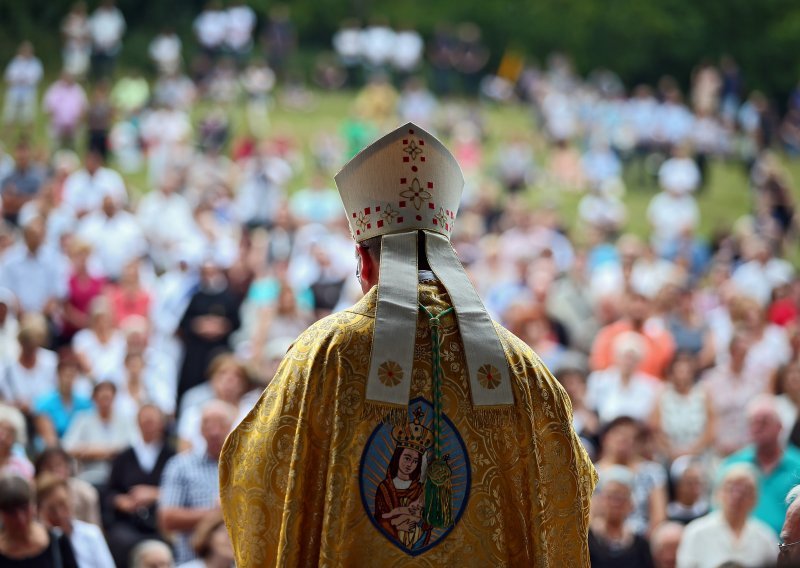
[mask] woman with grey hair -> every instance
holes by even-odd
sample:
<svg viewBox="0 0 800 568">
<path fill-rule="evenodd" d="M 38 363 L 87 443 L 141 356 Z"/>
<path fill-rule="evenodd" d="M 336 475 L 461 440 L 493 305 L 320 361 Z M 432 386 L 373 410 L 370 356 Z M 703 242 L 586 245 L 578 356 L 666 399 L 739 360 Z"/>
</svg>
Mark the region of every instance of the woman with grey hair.
<svg viewBox="0 0 800 568">
<path fill-rule="evenodd" d="M 145 540 L 140 543 L 132 550 L 130 558 L 130 564 L 131 568 L 174 568 L 175 565 L 172 552 L 169 546 L 163 542 L 158 540 Z"/>
<path fill-rule="evenodd" d="M 716 494 L 719 505 L 718 509 L 688 524 L 678 550 L 677 568 L 715 568 L 727 562 L 734 562 L 746 566 L 768 566 L 774 564 L 778 553 L 778 541 L 769 526 L 751 516 L 756 503 L 758 495 L 758 471 L 749 463 L 736 463 L 724 470 L 719 481 Z"/>
</svg>

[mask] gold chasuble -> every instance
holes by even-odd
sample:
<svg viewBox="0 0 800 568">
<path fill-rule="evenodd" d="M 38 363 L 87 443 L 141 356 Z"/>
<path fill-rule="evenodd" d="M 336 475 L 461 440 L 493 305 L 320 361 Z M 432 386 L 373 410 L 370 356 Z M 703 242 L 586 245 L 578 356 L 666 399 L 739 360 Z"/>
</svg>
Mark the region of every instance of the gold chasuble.
<svg viewBox="0 0 800 568">
<path fill-rule="evenodd" d="M 256 406 L 228 438 L 220 462 L 221 502 L 239 568 L 282 566 L 404 567 L 408 566 L 549 567 L 556 568 L 589 566 L 587 538 L 590 499 L 596 482 L 595 470 L 572 428 L 572 412 L 568 396 L 531 349 L 498 324 L 495 328 L 507 360 L 514 404 L 499 412 L 476 412 L 471 397 L 471 381 L 457 316 L 443 284 L 431 277 L 418 285 L 419 304 L 407 410 L 380 420 L 366 398 L 380 285 L 375 287 L 355 306 L 317 322 L 296 340 Z M 401 364 L 384 360 L 377 369 L 377 379 L 387 388 L 406 380 Z M 477 380 L 486 390 L 497 387 L 498 370 L 487 365 L 477 370 Z M 441 348 L 432 350 L 432 335 Z"/>
</svg>

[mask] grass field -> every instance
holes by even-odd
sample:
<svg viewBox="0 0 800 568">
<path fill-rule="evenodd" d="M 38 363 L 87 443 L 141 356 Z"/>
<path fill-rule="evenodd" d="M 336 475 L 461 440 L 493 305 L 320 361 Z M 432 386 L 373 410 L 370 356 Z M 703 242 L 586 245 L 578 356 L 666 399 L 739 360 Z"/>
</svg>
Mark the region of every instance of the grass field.
<svg viewBox="0 0 800 568">
<path fill-rule="evenodd" d="M 702 213 L 701 233 L 707 236 L 717 229 L 727 228 L 750 209 L 749 189 L 745 173 L 740 164 L 718 161 L 710 164 L 708 188 L 697 197 Z M 337 133 L 350 110 L 354 96 L 350 93 L 315 93 L 315 103 L 310 110 L 302 112 L 289 110 L 275 104 L 270 113 L 270 132 L 292 136 L 308 153 L 308 142 L 315 133 L 322 132 Z M 523 105 L 498 106 L 486 105 L 485 113 L 488 136 L 484 153 L 485 158 L 492 158 L 498 140 L 514 133 L 525 133 L 532 136 L 535 142 L 541 142 L 541 137 L 534 130 L 530 113 Z M 656 189 L 638 187 L 633 176 L 626 176 L 628 190 L 624 198 L 628 209 L 628 230 L 644 237 L 648 231 L 645 210 Z M 580 196 L 573 193 L 552 193 L 543 188 L 530 188 L 530 199 L 534 205 L 544 199 L 556 204 L 573 226 Z M 245 132 L 247 128 L 243 105 L 232 105 L 229 115 L 235 137 Z M 130 192 L 134 195 L 149 191 L 144 172 L 126 176 Z M 796 199 L 800 202 L 800 161 L 786 161 Z M 35 128 L 34 142 L 47 144 L 45 119 L 40 116 Z M 19 134 L 15 129 L 4 129 L 0 138 L 8 149 L 12 148 Z M 308 180 L 302 175 L 292 180 L 290 191 L 303 186 Z M 198 121 L 207 107 L 201 103 L 193 112 L 193 120 Z M 792 260 L 800 267 L 800 251 L 795 244 L 791 253 Z"/>
</svg>

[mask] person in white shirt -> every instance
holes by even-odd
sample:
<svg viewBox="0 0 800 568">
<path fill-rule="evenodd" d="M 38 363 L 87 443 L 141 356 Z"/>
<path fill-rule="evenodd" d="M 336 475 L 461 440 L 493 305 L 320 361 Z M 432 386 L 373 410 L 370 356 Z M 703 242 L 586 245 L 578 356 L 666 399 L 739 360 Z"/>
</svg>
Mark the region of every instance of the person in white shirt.
<svg viewBox="0 0 800 568">
<path fill-rule="evenodd" d="M 78 462 L 78 478 L 100 487 L 106 483 L 110 469 L 110 462 L 118 453 L 135 442 L 135 417 L 114 412 L 114 400 L 118 389 L 111 381 L 101 381 L 95 385 L 92 395 L 94 409 L 79 412 L 74 418 L 64 436 L 62 441 L 64 449 Z"/>
<path fill-rule="evenodd" d="M 794 269 L 788 261 L 774 256 L 765 242 L 757 237 L 748 237 L 744 243 L 744 254 L 749 260 L 736 268 L 732 275 L 732 281 L 740 294 L 755 299 L 761 307 L 766 307 L 772 299 L 773 288 L 789 283 L 794 276 Z"/>
<path fill-rule="evenodd" d="M 18 355 L 19 351 L 19 346 L 17 340 L 17 334 L 19 330 L 19 323 L 15 313 L 16 299 L 13 293 L 7 288 L 0 287 L 0 368 L 3 368 L 14 361 Z"/>
<path fill-rule="evenodd" d="M 664 246 L 678 238 L 689 229 L 693 229 L 698 226 L 700 219 L 700 212 L 696 201 L 690 193 L 671 190 L 666 189 L 654 196 L 647 207 L 647 217 L 653 230 L 652 241 L 657 251 L 661 251 Z"/>
<path fill-rule="evenodd" d="M 19 347 L 19 355 L 0 368 L 0 398 L 26 413 L 31 413 L 35 400 L 56 389 L 56 370 L 58 359 L 57 354 L 43 347 L 47 340 L 47 324 L 40 314 L 28 314 L 22 320 L 17 338 Z"/>
<path fill-rule="evenodd" d="M 108 298 L 104 296 L 98 296 L 92 300 L 89 309 L 89 326 L 75 334 L 72 340 L 72 347 L 79 361 L 82 372 L 95 380 L 113 379 L 118 376 L 119 370 L 123 367 L 126 350 L 126 343 L 124 335 L 113 326 L 113 312 Z"/>
<path fill-rule="evenodd" d="M 93 250 L 92 261 L 96 261 L 102 275 L 112 280 L 118 280 L 125 266 L 134 260 L 145 255 L 147 251 L 147 243 L 137 220 L 132 214 L 120 208 L 114 197 L 108 195 L 103 198 L 102 209 L 86 216 L 79 223 L 76 235 L 82 240 L 90 244 Z"/>
<path fill-rule="evenodd" d="M 63 200 L 80 218 L 86 214 L 100 209 L 105 195 L 110 195 L 117 199 L 119 203 L 127 203 L 127 192 L 124 181 L 118 172 L 103 165 L 103 156 L 98 152 L 90 150 L 86 155 L 83 168 L 71 173 L 65 180 L 63 190 Z"/>
<path fill-rule="evenodd" d="M 149 54 L 160 74 L 172 74 L 177 73 L 180 68 L 181 58 L 182 43 L 179 37 L 171 27 L 166 27 L 150 42 L 148 50 Z"/>
<path fill-rule="evenodd" d="M 235 2 L 226 10 L 227 18 L 227 27 L 225 37 L 225 44 L 233 53 L 236 58 L 242 63 L 252 48 L 252 41 L 253 33 L 256 23 L 256 13 L 243 1 L 240 0 Z"/>
<path fill-rule="evenodd" d="M 607 369 L 590 373 L 587 385 L 587 406 L 596 411 L 602 424 L 606 424 L 620 416 L 629 416 L 641 421 L 647 421 L 650 417 L 657 401 L 660 390 L 658 379 L 637 371 L 637 367 L 644 354 L 645 346 L 644 341 L 640 335 L 634 332 L 626 332 L 619 335 L 614 343 L 615 364 Z"/>
<path fill-rule="evenodd" d="M 39 516 L 48 527 L 60 529 L 70 540 L 79 568 L 114 568 L 115 564 L 112 557 L 100 527 L 74 518 L 71 510 L 69 489 L 66 481 L 51 473 L 43 473 L 36 480 L 36 493 Z"/>
<path fill-rule="evenodd" d="M 37 87 L 43 76 L 43 68 L 41 62 L 34 54 L 33 45 L 26 40 L 19 47 L 16 55 L 9 63 L 5 71 L 4 78 L 7 85 L 3 115 L 3 122 L 8 125 L 15 123 L 24 124 L 31 124 L 35 118 L 37 99 Z"/>
<path fill-rule="evenodd" d="M 395 69 L 404 75 L 413 72 L 419 64 L 424 50 L 424 43 L 420 34 L 412 28 L 399 30 L 395 35 L 394 42 L 394 51 L 391 57 L 391 61 Z"/>
<path fill-rule="evenodd" d="M 164 270 L 170 265 L 179 247 L 189 236 L 194 229 L 195 223 L 191 206 L 186 198 L 179 193 L 182 183 L 182 179 L 178 171 L 168 170 L 161 177 L 161 182 L 156 191 L 152 191 L 145 195 L 139 203 L 136 214 L 140 226 L 148 242 L 150 255 L 157 268 Z"/>
<path fill-rule="evenodd" d="M 93 12 L 89 19 L 89 24 L 92 40 L 92 72 L 95 78 L 107 77 L 111 75 L 116 58 L 121 49 L 121 41 L 126 29 L 126 22 L 121 12 L 115 5 L 114 0 L 103 0 L 102 4 Z"/>
<path fill-rule="evenodd" d="M 228 16 L 226 12 L 222 10 L 218 2 L 212 0 L 206 4 L 205 8 L 197 17 L 194 22 L 194 30 L 201 48 L 205 54 L 213 59 L 218 56 L 225 41 L 228 30 Z"/>
<path fill-rule="evenodd" d="M 394 31 L 381 19 L 376 19 L 373 23 L 363 30 L 361 34 L 362 48 L 361 50 L 367 62 L 373 71 L 383 69 L 390 61 L 396 49 L 396 45 L 395 41 L 396 35 Z"/>
<path fill-rule="evenodd" d="M 342 23 L 340 28 L 334 35 L 332 39 L 332 44 L 341 64 L 345 67 L 348 75 L 348 85 L 354 86 L 358 83 L 356 75 L 357 68 L 361 61 L 363 55 L 362 48 L 360 24 L 357 20 L 347 20 Z"/>
<path fill-rule="evenodd" d="M 685 194 L 693 192 L 698 189 L 701 181 L 700 171 L 695 161 L 691 158 L 689 150 L 685 145 L 675 147 L 672 157 L 666 160 L 660 167 L 658 173 L 659 183 L 661 187 L 668 191 L 679 194 Z"/>
<path fill-rule="evenodd" d="M 749 464 L 740 463 L 730 466 L 721 476 L 717 492 L 721 508 L 688 524 L 678 549 L 677 568 L 716 568 L 727 562 L 738 565 L 750 567 L 770 566 L 775 562 L 778 552 L 778 539 L 767 525 L 751 516 L 758 494 L 757 471 Z"/>
<path fill-rule="evenodd" d="M 23 228 L 23 242 L 16 244 L 4 255 L 0 264 L 0 285 L 11 291 L 17 299 L 19 310 L 23 313 L 27 312 L 40 313 L 49 316 L 56 313 L 59 301 L 67 295 L 67 275 L 68 263 L 60 252 L 43 244 L 45 239 L 45 221 L 40 217 L 35 217 L 27 222 Z"/>
</svg>

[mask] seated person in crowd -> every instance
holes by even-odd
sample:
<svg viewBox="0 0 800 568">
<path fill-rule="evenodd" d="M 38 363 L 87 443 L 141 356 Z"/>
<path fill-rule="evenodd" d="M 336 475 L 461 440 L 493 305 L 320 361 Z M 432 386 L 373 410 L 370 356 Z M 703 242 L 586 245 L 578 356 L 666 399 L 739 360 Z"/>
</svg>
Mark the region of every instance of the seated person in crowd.
<svg viewBox="0 0 800 568">
<path fill-rule="evenodd" d="M 192 546 L 197 558 L 181 565 L 177 568 L 234 568 L 234 555 L 232 546 L 222 515 L 220 511 L 214 511 L 207 514 L 198 525 L 192 539 Z"/>
<path fill-rule="evenodd" d="M 596 464 L 597 471 L 602 476 L 604 470 L 617 466 L 624 466 L 633 472 L 632 495 L 634 508 L 627 520 L 627 524 L 638 534 L 647 534 L 656 526 L 666 519 L 667 494 L 666 489 L 666 473 L 660 464 L 646 459 L 642 453 L 642 425 L 631 417 L 622 416 L 617 418 L 606 426 L 601 437 L 601 458 Z"/>
<path fill-rule="evenodd" d="M 24 454 L 15 452 L 15 447 L 18 437 L 18 427 L 12 420 L 5 416 L 0 415 L 0 475 L 18 475 L 30 481 L 33 477 L 34 471 L 34 467 Z"/>
<path fill-rule="evenodd" d="M 800 475 L 800 450 L 791 445 L 784 447 L 781 440 L 781 431 L 782 427 L 774 395 L 763 394 L 754 399 L 747 408 L 747 419 L 752 443 L 723 462 L 723 467 L 742 462 L 751 465 L 757 470 L 758 497 L 753 514 L 755 518 L 767 524 L 776 535 L 780 533 L 787 508 L 784 498 L 797 482 Z"/>
<path fill-rule="evenodd" d="M 602 424 L 606 424 L 620 416 L 629 416 L 643 422 L 649 419 L 656 404 L 661 387 L 660 382 L 654 377 L 637 370 L 645 352 L 645 340 L 640 334 L 633 332 L 626 332 L 616 336 L 613 343 L 614 355 L 614 364 L 602 370 L 593 372 L 588 378 L 587 405 L 596 411 Z"/>
<path fill-rule="evenodd" d="M 651 552 L 653 560 L 653 564 L 654 568 L 676 568 L 678 547 L 681 541 L 684 529 L 683 525 L 671 521 L 667 521 L 660 524 L 652 531 L 650 539 Z"/>
<path fill-rule="evenodd" d="M 182 413 L 178 421 L 177 431 L 179 439 L 178 452 L 190 449 L 202 451 L 204 447 L 204 441 L 200 431 L 200 417 L 203 405 L 210 400 L 220 400 L 237 407 L 237 418 L 241 418 L 256 404 L 260 391 L 254 391 L 246 367 L 231 353 L 222 353 L 212 360 L 208 370 L 209 381 L 190 389 L 184 396 L 182 404 Z M 252 390 L 254 396 L 247 396 Z"/>
<path fill-rule="evenodd" d="M 57 385 L 56 389 L 40 397 L 34 404 L 34 409 L 36 416 L 36 430 L 43 443 L 48 447 L 57 446 L 78 412 L 92 408 L 91 400 L 79 394 L 75 388 L 75 382 L 78 376 L 78 363 L 73 357 L 65 356 L 59 362 L 57 368 Z"/>
<path fill-rule="evenodd" d="M 0 477 L 0 518 L 2 525 L 0 532 L 0 566 L 27 566 L 39 568 L 78 568 L 71 543 L 65 535 L 49 530 L 36 519 L 34 491 L 29 482 L 18 476 Z M 60 558 L 60 562 L 56 562 L 56 558 Z"/>
<path fill-rule="evenodd" d="M 105 381 L 96 384 L 93 390 L 92 399 L 94 403 L 94 408 L 80 412 L 75 418 L 63 438 L 63 447 L 78 461 L 79 477 L 99 488 L 106 483 L 110 470 L 110 461 L 124 448 L 133 443 L 135 430 L 132 417 L 114 412 L 114 400 L 117 389 L 113 383 Z"/>
<path fill-rule="evenodd" d="M 674 499 L 670 501 L 667 507 L 667 516 L 670 520 L 684 525 L 708 513 L 710 509 L 710 505 L 706 496 L 706 473 L 703 462 L 689 455 L 677 457 L 670 466 L 670 475 L 674 490 Z"/>
<path fill-rule="evenodd" d="M 36 479 L 36 494 L 39 517 L 47 527 L 59 529 L 70 541 L 80 568 L 113 568 L 114 563 L 102 532 L 98 526 L 75 519 L 71 511 L 69 491 L 66 481 L 53 474 L 45 473 Z"/>
<path fill-rule="evenodd" d="M 160 480 L 167 462 L 175 453 L 165 442 L 165 416 L 157 406 L 145 403 L 138 412 L 138 424 L 140 436 L 130 446 L 113 459 L 105 497 L 105 514 L 107 538 L 118 568 L 126 568 L 131 550 L 137 543 L 147 539 L 161 538 L 156 522 Z"/>
<path fill-rule="evenodd" d="M 589 549 L 592 568 L 648 568 L 653 566 L 649 544 L 644 537 L 630 530 L 625 522 L 634 509 L 632 495 L 634 476 L 633 471 L 621 466 L 611 466 L 603 471 L 600 476 L 600 482 L 593 500 L 595 511 L 589 531 Z"/>
<path fill-rule="evenodd" d="M 90 484 L 73 476 L 73 461 L 70 455 L 60 447 L 51 447 L 44 450 L 37 458 L 35 464 L 36 476 L 38 477 L 46 473 L 52 474 L 67 482 L 71 510 L 75 519 L 94 524 L 99 526 L 101 521 L 98 491 Z"/>
<path fill-rule="evenodd" d="M 176 562 L 180 563 L 187 562 L 195 557 L 190 545 L 191 533 L 208 512 L 219 509 L 219 498 L 218 461 L 222 446 L 236 419 L 237 409 L 228 403 L 216 400 L 212 400 L 203 407 L 201 418 L 201 433 L 207 446 L 204 452 L 186 452 L 176 455 L 167 462 L 162 478 L 158 506 L 158 522 L 163 533 L 175 533 Z"/>
<path fill-rule="evenodd" d="M 749 464 L 737 463 L 724 470 L 716 493 L 721 508 L 687 524 L 678 551 L 677 568 L 716 568 L 728 562 L 734 565 L 759 567 L 773 565 L 778 553 L 778 541 L 771 528 L 751 515 L 758 496 L 757 471 Z"/>
<path fill-rule="evenodd" d="M 146 540 L 135 546 L 131 553 L 129 565 L 132 568 L 174 568 L 175 564 L 171 548 L 166 544 L 159 540 Z"/>
</svg>

